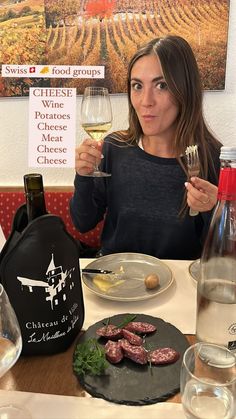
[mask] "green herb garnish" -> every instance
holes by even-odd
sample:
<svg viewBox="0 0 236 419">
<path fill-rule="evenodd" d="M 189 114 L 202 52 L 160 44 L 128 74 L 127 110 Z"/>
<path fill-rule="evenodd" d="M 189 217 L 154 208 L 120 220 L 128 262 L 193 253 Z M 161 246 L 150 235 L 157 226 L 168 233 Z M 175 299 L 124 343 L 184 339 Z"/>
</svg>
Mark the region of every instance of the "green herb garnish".
<svg viewBox="0 0 236 419">
<path fill-rule="evenodd" d="M 91 338 L 86 341 L 80 344 L 78 344 L 75 350 L 73 365 L 74 371 L 79 375 L 91 374 L 92 375 L 102 375 L 109 364 L 108 363 L 105 356 L 105 351 L 103 347 L 99 344 L 95 338 Z"/>
<path fill-rule="evenodd" d="M 144 348 L 146 351 L 147 352 L 148 352 L 154 349 L 154 347 L 152 343 L 147 343 L 145 339 L 146 335 L 145 334 L 144 341 Z M 153 371 L 152 367 L 153 367 L 150 358 L 148 361 L 148 364 L 151 375 L 153 375 Z"/>
<path fill-rule="evenodd" d="M 121 323 L 116 326 L 117 328 L 121 328 L 125 327 L 128 323 L 133 321 L 134 319 L 135 321 L 136 315 L 130 314 L 126 316 Z"/>
<path fill-rule="evenodd" d="M 121 328 L 125 327 L 128 323 L 134 320 L 135 320 L 136 316 L 137 315 L 129 314 L 122 320 L 122 322 L 117 325 L 116 324 L 116 328 Z M 110 323 L 110 318 L 107 318 L 106 321 L 103 322 L 104 326 L 106 326 L 107 327 Z"/>
<path fill-rule="evenodd" d="M 106 326 L 107 327 L 110 323 L 110 318 L 106 318 L 108 319 L 104 322 L 103 321 L 104 326 Z"/>
</svg>

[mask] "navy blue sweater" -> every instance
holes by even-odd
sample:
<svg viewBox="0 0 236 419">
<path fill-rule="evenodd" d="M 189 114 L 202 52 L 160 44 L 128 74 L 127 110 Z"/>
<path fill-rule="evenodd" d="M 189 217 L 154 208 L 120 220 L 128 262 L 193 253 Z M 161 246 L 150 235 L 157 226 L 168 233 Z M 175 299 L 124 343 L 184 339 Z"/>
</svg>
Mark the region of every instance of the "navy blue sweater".
<svg viewBox="0 0 236 419">
<path fill-rule="evenodd" d="M 188 213 L 182 219 L 179 214 L 185 190 L 186 175 L 178 162 L 175 158 L 161 158 L 148 154 L 137 146 L 131 146 L 106 138 L 103 148 L 104 159 L 102 161 L 102 169 L 113 175 L 111 177 L 103 178 L 93 178 L 76 175 L 74 183 L 75 189 L 71 202 L 71 214 L 73 222 L 80 232 L 86 232 L 95 227 L 100 220 L 105 216 L 104 226 L 101 238 L 103 255 L 119 252 L 137 252 L 155 256 L 159 258 L 174 259 L 195 259 L 201 256 L 202 246 L 211 216 L 211 212 L 200 213 L 197 217 L 190 217 Z M 219 154 L 216 150 L 214 158 L 217 174 L 220 168 Z M 209 180 L 216 184 L 217 180 L 210 177 Z"/>
</svg>

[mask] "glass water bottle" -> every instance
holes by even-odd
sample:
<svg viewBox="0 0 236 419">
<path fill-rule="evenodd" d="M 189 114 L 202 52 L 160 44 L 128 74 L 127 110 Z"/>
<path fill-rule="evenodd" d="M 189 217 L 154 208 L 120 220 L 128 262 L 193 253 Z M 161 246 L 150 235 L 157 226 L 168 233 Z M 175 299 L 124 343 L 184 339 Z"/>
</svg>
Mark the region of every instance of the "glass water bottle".
<svg viewBox="0 0 236 419">
<path fill-rule="evenodd" d="M 200 262 L 201 272 L 197 292 L 197 311 L 196 334 L 198 341 L 209 342 L 225 346 L 231 350 L 236 352 L 236 147 L 222 147 L 220 155 L 221 166 L 218 190 L 218 200 L 214 211 Z"/>
</svg>

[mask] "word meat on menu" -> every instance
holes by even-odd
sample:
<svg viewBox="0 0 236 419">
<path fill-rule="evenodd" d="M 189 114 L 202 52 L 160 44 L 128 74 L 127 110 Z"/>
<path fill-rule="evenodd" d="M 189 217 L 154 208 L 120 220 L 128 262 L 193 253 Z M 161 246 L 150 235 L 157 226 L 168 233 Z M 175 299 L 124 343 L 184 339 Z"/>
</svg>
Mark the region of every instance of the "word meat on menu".
<svg viewBox="0 0 236 419">
<path fill-rule="evenodd" d="M 43 88 L 36 87 L 30 88 L 29 99 L 29 130 L 28 151 L 29 167 L 53 167 L 55 168 L 74 167 L 75 156 L 76 120 L 76 88 Z"/>
</svg>

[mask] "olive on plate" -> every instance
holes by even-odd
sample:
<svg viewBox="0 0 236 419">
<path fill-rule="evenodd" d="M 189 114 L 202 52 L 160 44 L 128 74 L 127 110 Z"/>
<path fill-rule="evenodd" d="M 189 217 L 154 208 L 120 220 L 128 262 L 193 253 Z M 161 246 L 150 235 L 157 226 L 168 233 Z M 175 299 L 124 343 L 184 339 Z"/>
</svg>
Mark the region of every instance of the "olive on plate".
<svg viewBox="0 0 236 419">
<path fill-rule="evenodd" d="M 147 289 L 153 289 L 160 285 L 160 280 L 158 275 L 154 273 L 150 274 L 148 274 L 145 278 L 144 282 Z"/>
</svg>

